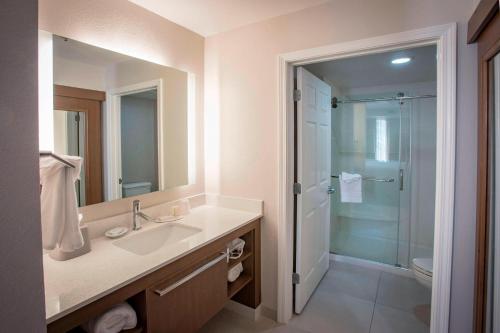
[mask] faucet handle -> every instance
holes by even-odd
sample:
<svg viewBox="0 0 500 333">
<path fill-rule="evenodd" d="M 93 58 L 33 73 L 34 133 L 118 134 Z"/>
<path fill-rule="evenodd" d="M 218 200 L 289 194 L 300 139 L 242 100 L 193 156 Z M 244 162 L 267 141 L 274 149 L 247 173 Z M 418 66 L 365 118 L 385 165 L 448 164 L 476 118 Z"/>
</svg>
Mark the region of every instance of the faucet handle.
<svg viewBox="0 0 500 333">
<path fill-rule="evenodd" d="M 133 203 L 133 210 L 134 212 L 138 212 L 140 209 L 140 200 L 134 200 Z"/>
</svg>

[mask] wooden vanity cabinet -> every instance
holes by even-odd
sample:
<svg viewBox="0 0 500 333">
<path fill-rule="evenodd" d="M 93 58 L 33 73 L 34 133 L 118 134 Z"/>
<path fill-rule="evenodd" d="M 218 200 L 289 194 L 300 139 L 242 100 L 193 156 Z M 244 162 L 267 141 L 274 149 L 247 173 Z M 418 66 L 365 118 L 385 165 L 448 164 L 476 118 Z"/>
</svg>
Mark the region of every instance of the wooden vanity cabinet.
<svg viewBox="0 0 500 333">
<path fill-rule="evenodd" d="M 220 311 L 230 299 L 255 309 L 260 303 L 261 298 L 260 283 L 260 218 L 232 232 L 173 262 L 118 290 L 47 325 L 47 332 L 82 332 L 77 326 L 97 316 L 119 302 L 127 301 L 135 310 L 138 317 L 138 328 L 128 331 L 135 333 L 186 333 L 195 332 Z M 226 244 L 239 237 L 245 240 L 244 254 L 236 260 L 227 260 Z M 227 280 L 228 270 L 241 262 L 245 270 L 238 279 L 231 284 Z"/>
<path fill-rule="evenodd" d="M 227 255 L 222 257 L 218 256 L 203 264 L 194 271 L 174 276 L 150 288 L 146 292 L 148 332 L 195 332 L 223 308 L 227 301 Z"/>
</svg>

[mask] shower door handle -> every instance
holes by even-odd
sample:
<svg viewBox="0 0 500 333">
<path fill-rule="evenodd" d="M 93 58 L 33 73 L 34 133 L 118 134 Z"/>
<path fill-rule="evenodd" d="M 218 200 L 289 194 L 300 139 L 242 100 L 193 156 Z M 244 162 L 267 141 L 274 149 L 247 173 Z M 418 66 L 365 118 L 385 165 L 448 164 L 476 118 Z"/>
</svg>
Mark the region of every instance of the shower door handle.
<svg viewBox="0 0 500 333">
<path fill-rule="evenodd" d="M 336 192 L 336 191 L 332 186 L 328 186 L 327 191 L 328 194 L 332 194 Z"/>
<path fill-rule="evenodd" d="M 399 177 L 400 191 L 403 191 L 404 189 L 404 171 L 405 170 L 401 169 L 399 171 Z"/>
</svg>

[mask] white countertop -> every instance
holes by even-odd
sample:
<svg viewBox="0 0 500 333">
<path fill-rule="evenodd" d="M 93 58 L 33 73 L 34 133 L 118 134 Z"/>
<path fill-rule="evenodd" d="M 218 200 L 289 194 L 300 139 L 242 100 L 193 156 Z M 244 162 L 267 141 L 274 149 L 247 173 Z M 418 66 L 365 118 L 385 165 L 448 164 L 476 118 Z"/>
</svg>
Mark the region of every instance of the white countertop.
<svg viewBox="0 0 500 333">
<path fill-rule="evenodd" d="M 92 251 L 82 256 L 66 261 L 55 261 L 46 253 L 43 257 L 46 311 L 46 319 L 48 324 L 142 277 L 247 224 L 261 217 L 263 212 L 252 212 L 243 210 L 224 208 L 216 206 L 204 205 L 191 210 L 191 213 L 183 218 L 179 223 L 203 229 L 202 231 L 181 241 L 147 255 L 137 255 L 120 248 L 112 244 L 113 240 L 103 237 L 96 238 L 91 241 Z M 141 230 L 128 232 L 133 234 L 159 227 L 163 224 L 146 223 Z"/>
</svg>

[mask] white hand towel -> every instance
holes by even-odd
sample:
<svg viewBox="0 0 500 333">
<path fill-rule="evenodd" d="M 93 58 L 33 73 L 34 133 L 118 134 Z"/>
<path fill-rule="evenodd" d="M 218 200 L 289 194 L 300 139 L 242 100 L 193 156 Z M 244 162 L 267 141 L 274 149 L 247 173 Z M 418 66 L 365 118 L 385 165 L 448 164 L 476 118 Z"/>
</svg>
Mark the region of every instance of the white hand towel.
<svg viewBox="0 0 500 333">
<path fill-rule="evenodd" d="M 70 252 L 81 248 L 84 244 L 83 236 L 80 230 L 80 220 L 78 214 L 78 210 L 75 185 L 76 180 L 79 178 L 82 162 L 82 158 L 73 156 L 64 156 L 63 158 L 75 166 L 75 168 L 71 168 L 56 160 L 50 157 L 44 157 L 40 159 L 40 182 L 42 186 L 41 197 L 42 244 L 44 249 L 49 250 L 59 247 L 61 251 Z"/>
<path fill-rule="evenodd" d="M 100 316 L 91 320 L 82 327 L 87 333 L 117 333 L 123 330 L 135 328 L 137 324 L 137 318 L 136 313 L 132 307 L 127 303 L 121 303 L 116 305 Z"/>
<path fill-rule="evenodd" d="M 341 202 L 360 203 L 362 202 L 362 176 L 358 174 L 353 174 L 342 172 L 339 178 L 340 182 L 341 198 Z"/>
</svg>

